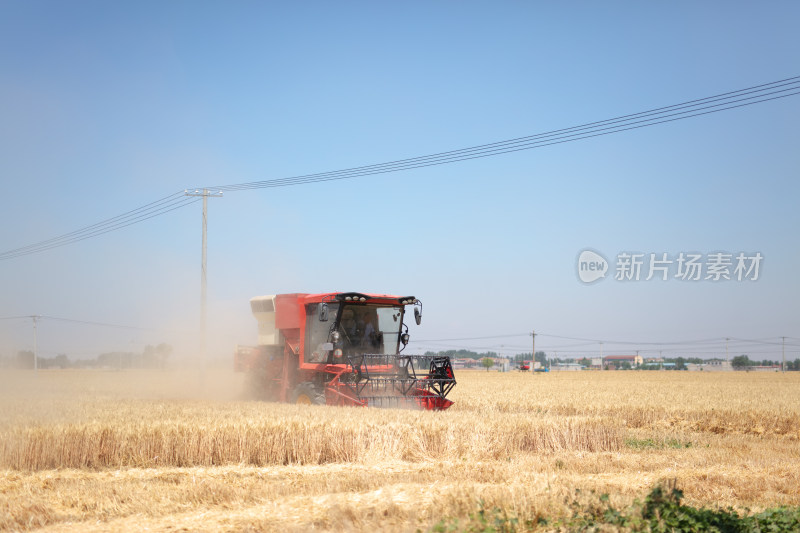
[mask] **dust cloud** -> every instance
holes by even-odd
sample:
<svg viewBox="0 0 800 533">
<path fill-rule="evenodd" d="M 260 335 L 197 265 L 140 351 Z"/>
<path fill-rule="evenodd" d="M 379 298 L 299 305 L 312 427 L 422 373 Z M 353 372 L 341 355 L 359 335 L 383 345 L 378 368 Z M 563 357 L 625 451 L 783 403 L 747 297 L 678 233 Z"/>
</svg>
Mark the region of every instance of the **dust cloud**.
<svg viewBox="0 0 800 533">
<path fill-rule="evenodd" d="M 18 425 L 90 422 L 99 405 L 103 409 L 113 410 L 130 403 L 153 402 L 154 408 L 162 401 L 224 403 L 245 400 L 245 375 L 233 371 L 233 346 L 228 357 L 221 356 L 211 357 L 204 363 L 199 360 L 196 352 L 189 351 L 172 354 L 163 368 L 98 368 L 30 369 L 8 368 L 0 369 L 0 431 Z"/>
<path fill-rule="evenodd" d="M 33 369 L 33 351 L 31 325 L 26 321 L 0 329 L 0 429 L 24 418 L 26 423 L 35 422 L 56 423 L 60 421 L 78 422 L 86 420 L 87 404 L 107 403 L 111 410 L 116 403 L 124 401 L 176 401 L 233 402 L 248 399 L 245 394 L 245 375 L 233 371 L 233 355 L 237 344 L 257 344 L 257 325 L 245 300 L 241 313 L 221 312 L 213 306 L 208 320 L 207 349 L 204 355 L 196 321 L 191 317 L 169 321 L 150 331 L 136 332 L 90 328 L 78 337 L 55 321 L 40 323 L 38 371 Z"/>
</svg>

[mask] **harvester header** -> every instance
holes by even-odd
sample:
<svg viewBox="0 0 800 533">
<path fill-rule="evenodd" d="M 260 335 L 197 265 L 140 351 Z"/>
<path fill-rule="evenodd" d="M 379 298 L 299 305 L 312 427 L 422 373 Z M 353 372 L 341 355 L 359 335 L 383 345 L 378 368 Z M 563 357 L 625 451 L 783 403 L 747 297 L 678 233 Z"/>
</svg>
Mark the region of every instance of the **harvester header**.
<svg viewBox="0 0 800 533">
<path fill-rule="evenodd" d="M 422 304 L 416 297 L 369 294 L 353 292 L 314 294 L 296 293 L 261 296 L 250 299 L 251 310 L 258 323 L 258 347 L 238 346 L 234 362 L 235 370 L 248 373 L 251 392 L 259 398 L 287 402 L 335 405 L 354 405 L 384 407 L 412 407 L 436 410 L 448 409 L 453 403 L 445 397 L 456 383 L 449 357 L 401 354 L 409 341 L 408 328 L 404 321 L 406 306 L 413 306 L 415 323 L 421 324 Z"/>
</svg>

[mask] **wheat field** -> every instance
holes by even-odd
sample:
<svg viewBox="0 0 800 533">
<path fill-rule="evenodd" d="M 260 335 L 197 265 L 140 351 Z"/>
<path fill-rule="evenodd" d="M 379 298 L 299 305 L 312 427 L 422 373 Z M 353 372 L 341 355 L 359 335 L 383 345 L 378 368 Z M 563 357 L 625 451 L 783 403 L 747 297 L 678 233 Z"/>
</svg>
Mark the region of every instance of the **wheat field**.
<svg viewBox="0 0 800 533">
<path fill-rule="evenodd" d="M 443 518 L 467 516 L 481 505 L 500 508 L 524 519 L 565 516 L 577 494 L 607 493 L 612 501 L 625 506 L 662 480 L 676 480 L 690 504 L 757 510 L 769 507 L 800 505 L 800 373 L 572 372 L 543 374 L 460 371 L 451 397 L 457 403 L 446 413 L 289 405 L 240 400 L 242 376 L 217 370 L 210 372 L 113 372 L 85 371 L 7 372 L 0 374 L 0 530 L 87 531 L 171 530 L 426 531 Z"/>
</svg>

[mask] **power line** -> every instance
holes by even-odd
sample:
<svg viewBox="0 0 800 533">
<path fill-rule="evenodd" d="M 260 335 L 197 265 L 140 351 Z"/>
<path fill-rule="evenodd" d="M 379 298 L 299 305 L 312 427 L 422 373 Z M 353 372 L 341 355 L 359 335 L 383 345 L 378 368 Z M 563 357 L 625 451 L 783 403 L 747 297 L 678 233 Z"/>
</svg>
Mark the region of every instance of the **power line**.
<svg viewBox="0 0 800 533">
<path fill-rule="evenodd" d="M 182 191 L 166 197 L 123 214 L 60 236 L 15 249 L 0 253 L 0 260 L 5 260 L 41 252 L 70 244 L 124 228 L 167 213 L 192 204 L 201 200 L 197 198 L 185 198 Z"/>
<path fill-rule="evenodd" d="M 564 347 L 573 346 L 584 346 L 590 344 L 604 343 L 609 344 L 664 346 L 696 345 L 720 343 L 724 342 L 726 338 L 713 338 L 665 342 L 667 341 L 648 341 L 614 340 L 594 338 L 590 338 L 556 335 L 544 333 L 537 333 L 537 336 L 541 336 L 560 339 L 579 341 L 585 341 L 577 345 L 567 345 Z M 509 338 L 516 337 L 529 336 L 531 333 L 516 333 L 512 334 L 471 337 L 434 339 L 422 339 L 415 342 L 439 342 L 456 341 L 479 340 Z M 780 342 L 764 342 L 756 340 L 729 338 L 730 340 L 750 343 L 763 344 L 775 344 L 780 345 Z"/>
<path fill-rule="evenodd" d="M 576 348 L 596 344 L 603 344 L 609 346 L 652 346 L 652 349 L 643 349 L 642 352 L 654 352 L 660 350 L 688 353 L 716 353 L 725 351 L 725 338 L 715 338 L 664 342 L 594 339 L 570 336 L 554 335 L 543 333 L 537 333 L 538 336 L 577 341 L 584 341 L 579 344 L 555 345 L 546 346 L 550 351 L 565 349 L 570 351 L 591 353 L 600 350 L 572 350 Z M 457 338 L 414 340 L 418 343 L 426 343 L 432 345 L 439 343 L 450 342 L 509 338 L 527 336 L 531 334 L 515 334 Z M 728 338 L 732 341 L 758 345 L 774 345 L 781 346 L 780 342 Z M 748 350 L 746 346 L 731 345 L 730 348 L 737 351 Z M 472 348 L 487 349 L 487 346 L 472 346 Z M 800 344 L 785 344 L 791 347 L 800 347 Z M 504 346 L 511 348 L 516 348 L 519 346 L 509 345 Z M 447 346 L 457 346 L 449 343 Z M 762 353 L 773 353 L 771 352 L 758 352 Z"/>
<path fill-rule="evenodd" d="M 124 329 L 144 331 L 162 331 L 155 328 L 147 328 L 117 324 L 72 319 L 43 315 L 39 316 L 44 319 L 77 324 L 87 325 L 120 329 Z"/>
<path fill-rule="evenodd" d="M 6 254 L 25 251 L 36 247 L 49 245 L 76 237 L 95 230 L 110 224 L 115 223 L 129 216 L 132 216 L 146 209 L 151 206 L 158 205 L 176 196 L 176 193 L 128 212 L 72 232 L 30 245 L 7 251 Z"/>
<path fill-rule="evenodd" d="M 418 340 L 415 342 L 439 342 L 454 341 L 475 340 L 479 340 L 494 339 L 516 337 L 524 336 L 528 336 L 530 334 L 511 334 L 509 335 L 499 335 L 476 337 L 459 338 L 439 339 L 432 339 Z"/>
<path fill-rule="evenodd" d="M 426 341 L 413 340 L 414 343 L 419 344 L 423 344 L 427 346 L 438 346 L 451 348 L 455 351 L 460 349 L 467 350 L 476 349 L 507 350 L 511 349 L 520 350 L 526 350 L 530 351 L 528 347 L 517 345 L 501 344 L 490 346 L 477 346 L 473 345 L 465 347 L 463 345 L 459 345 Z"/>
<path fill-rule="evenodd" d="M 222 191 L 230 191 L 280 187 L 345 179 L 382 174 L 482 158 L 592 138 L 734 109 L 800 94 L 800 75 L 772 82 L 672 105 L 533 135 L 422 156 L 340 170 L 276 179 L 204 188 Z M 124 228 L 167 213 L 194 203 L 197 199 L 182 198 L 185 191 L 173 194 L 117 216 L 56 237 L 0 253 L 0 260 L 6 260 L 53 249 Z"/>
<path fill-rule="evenodd" d="M 549 345 L 545 344 L 545 346 L 552 350 L 572 349 L 573 348 L 584 347 L 597 344 L 593 342 L 585 342 L 583 343 L 563 345 Z"/>
<path fill-rule="evenodd" d="M 665 356 L 666 355 L 680 356 L 683 355 L 718 355 L 724 358 L 725 354 L 724 348 L 721 350 L 703 351 L 689 350 L 663 350 Z M 566 350 L 564 355 L 567 356 L 570 354 L 595 354 L 599 353 L 599 348 L 595 350 Z M 781 350 L 757 351 L 748 350 L 744 355 L 763 354 L 781 354 Z M 662 350 L 639 350 L 642 354 L 649 353 L 653 354 L 660 353 Z M 556 351 L 554 348 L 547 351 Z"/>
<path fill-rule="evenodd" d="M 624 116 L 553 131 L 461 149 L 383 163 L 341 170 L 278 179 L 211 187 L 215 189 L 230 191 L 289 186 L 326 181 L 348 179 L 444 164 L 542 147 L 620 132 L 727 110 L 800 94 L 800 76 L 740 90 Z M 739 98 L 752 93 L 760 93 L 746 98 Z"/>
<path fill-rule="evenodd" d="M 169 332 L 190 333 L 190 332 L 157 328 L 150 328 L 110 323 L 82 320 L 59 317 L 44 315 L 26 315 L 24 316 L 20 316 L 0 317 L 0 320 L 29 319 L 36 317 L 39 320 L 49 320 L 76 324 L 111 328 L 144 331 Z"/>
<path fill-rule="evenodd" d="M 454 351 L 463 350 L 467 351 L 478 350 L 505 351 L 514 350 L 518 353 L 530 353 L 530 349 L 526 347 L 513 345 L 475 346 L 471 346 L 465 347 L 461 345 L 445 344 L 440 344 L 428 342 L 424 344 L 429 347 L 446 347 L 452 349 L 447 351 Z M 706 355 L 715 355 L 724 356 L 724 348 L 717 350 L 696 350 L 674 349 L 659 350 L 655 349 L 647 350 L 637 350 L 643 354 L 654 354 L 665 352 L 665 355 L 677 356 Z M 600 351 L 598 344 L 598 348 L 592 350 L 588 349 L 572 349 L 559 346 L 549 347 L 546 346 L 536 351 L 555 352 L 563 352 L 564 357 L 574 354 L 598 354 Z M 774 350 L 736 350 L 744 352 L 748 355 L 760 355 L 781 354 L 781 350 L 776 349 Z"/>
<path fill-rule="evenodd" d="M 554 338 L 579 341 L 611 344 L 632 345 L 672 346 L 683 345 L 692 345 L 719 342 L 724 339 L 715 338 L 713 339 L 705 339 L 669 342 L 633 341 L 625 341 L 602 339 L 593 339 L 577 337 L 555 335 L 543 333 L 538 335 Z"/>
<path fill-rule="evenodd" d="M 732 341 L 736 341 L 751 344 L 767 344 L 780 346 L 785 344 L 779 341 L 757 340 L 730 338 Z M 800 346 L 800 345 L 796 344 L 789 343 L 788 346 Z M 782 337 L 773 337 L 779 339 Z M 790 337 L 784 337 L 787 338 L 792 338 Z"/>
</svg>

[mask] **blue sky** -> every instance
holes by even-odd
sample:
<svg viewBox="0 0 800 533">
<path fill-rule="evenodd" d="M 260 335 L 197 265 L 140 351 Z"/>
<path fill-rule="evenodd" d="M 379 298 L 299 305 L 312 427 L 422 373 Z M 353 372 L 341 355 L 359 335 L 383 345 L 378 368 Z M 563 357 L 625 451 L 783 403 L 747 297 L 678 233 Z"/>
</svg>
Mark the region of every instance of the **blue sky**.
<svg viewBox="0 0 800 533">
<path fill-rule="evenodd" d="M 483 2 L 330 3 L 196 2 L 2 2 L 0 8 L 0 171 L 5 201 L 0 214 L 0 252 L 93 224 L 185 188 L 272 179 L 396 160 L 573 126 L 800 75 L 796 2 L 557 3 Z M 800 95 L 764 104 L 613 135 L 478 160 L 343 181 L 232 193 L 209 202 L 209 317 L 212 352 L 223 357 L 234 343 L 255 343 L 255 327 L 246 300 L 259 294 L 353 290 L 417 295 L 425 304 L 423 326 L 412 326 L 412 338 L 429 340 L 541 332 L 536 345 L 548 350 L 572 343 L 543 334 L 646 342 L 700 339 L 800 337 L 796 233 L 799 226 Z M 0 262 L 0 316 L 38 314 L 151 328 L 158 331 L 118 330 L 49 322 L 40 327 L 42 352 L 79 356 L 166 340 L 191 351 L 194 343 L 180 331 L 196 330 L 199 304 L 200 208 L 197 204 L 107 235 L 38 254 Z M 577 280 L 575 258 L 587 246 L 612 259 L 620 252 L 760 252 L 765 258 L 758 282 L 619 282 L 609 279 L 587 287 Z M 476 347 L 515 353 L 528 345 L 529 338 L 416 343 L 415 348 Z M 29 322 L 1 321 L 0 354 L 32 345 Z M 634 345 L 606 345 L 605 350 L 630 352 Z"/>
</svg>

